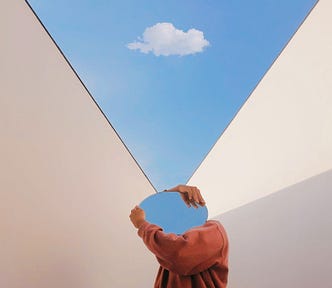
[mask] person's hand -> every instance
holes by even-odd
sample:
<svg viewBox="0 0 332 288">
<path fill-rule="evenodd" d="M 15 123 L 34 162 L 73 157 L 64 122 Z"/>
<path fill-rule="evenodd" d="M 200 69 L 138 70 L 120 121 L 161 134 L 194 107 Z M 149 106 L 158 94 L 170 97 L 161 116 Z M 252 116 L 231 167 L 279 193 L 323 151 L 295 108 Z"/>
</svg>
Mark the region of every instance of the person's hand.
<svg viewBox="0 0 332 288">
<path fill-rule="evenodd" d="M 136 228 L 139 228 L 141 225 L 145 220 L 145 214 L 144 210 L 137 206 L 135 206 L 131 211 L 130 217 L 129 215 L 131 221 Z"/>
<path fill-rule="evenodd" d="M 186 204 L 189 207 L 194 206 L 192 207 L 198 208 L 198 205 L 203 206 L 205 205 L 205 202 L 201 194 L 199 189 L 197 187 L 193 186 L 184 185 L 180 184 L 170 189 L 163 190 L 166 192 L 179 192 L 183 200 Z"/>
</svg>

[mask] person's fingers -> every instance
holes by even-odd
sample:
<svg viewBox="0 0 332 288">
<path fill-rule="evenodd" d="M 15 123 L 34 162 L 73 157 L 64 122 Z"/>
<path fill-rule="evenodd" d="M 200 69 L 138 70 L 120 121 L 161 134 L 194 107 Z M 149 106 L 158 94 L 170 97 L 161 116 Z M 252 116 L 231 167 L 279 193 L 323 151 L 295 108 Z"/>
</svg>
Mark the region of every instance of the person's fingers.
<svg viewBox="0 0 332 288">
<path fill-rule="evenodd" d="M 192 192 L 194 201 L 197 203 L 199 203 L 198 191 L 197 187 L 192 187 Z"/>
<path fill-rule="evenodd" d="M 198 190 L 198 194 L 199 202 L 198 203 L 202 206 L 206 205 L 205 204 L 205 201 L 202 196 L 199 189 Z"/>
<path fill-rule="evenodd" d="M 192 190 L 189 188 L 187 192 L 189 201 L 191 201 L 193 198 Z"/>
<path fill-rule="evenodd" d="M 194 208 L 198 208 L 197 204 L 194 199 L 193 201 L 192 199 L 191 204 Z"/>
<path fill-rule="evenodd" d="M 196 200 L 195 199 L 195 192 L 194 187 L 190 186 L 189 188 L 191 192 L 191 196 L 190 201 L 191 205 L 194 206 L 193 204 L 194 204 Z"/>
<path fill-rule="evenodd" d="M 188 195 L 188 193 L 180 193 L 182 199 L 187 206 L 190 207 L 190 203 Z"/>
<path fill-rule="evenodd" d="M 137 208 L 137 206 L 134 206 L 136 207 L 132 209 L 131 212 L 130 216 L 128 217 L 132 218 L 136 216 L 138 211 Z"/>
<path fill-rule="evenodd" d="M 190 202 L 188 198 L 187 194 L 184 194 L 182 193 L 180 194 L 183 200 L 187 206 L 189 209 L 190 207 Z"/>
<path fill-rule="evenodd" d="M 139 210 L 143 210 L 143 209 L 136 205 L 131 211 L 132 212 L 138 211 Z"/>
</svg>

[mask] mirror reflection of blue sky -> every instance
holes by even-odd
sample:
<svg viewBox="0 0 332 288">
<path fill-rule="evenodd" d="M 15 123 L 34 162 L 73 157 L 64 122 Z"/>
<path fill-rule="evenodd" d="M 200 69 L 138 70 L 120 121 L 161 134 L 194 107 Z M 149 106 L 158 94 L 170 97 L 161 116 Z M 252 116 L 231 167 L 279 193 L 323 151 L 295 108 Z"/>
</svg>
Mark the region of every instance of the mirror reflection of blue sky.
<svg viewBox="0 0 332 288">
<path fill-rule="evenodd" d="M 30 4 L 68 59 L 90 92 L 157 190 L 162 190 L 187 181 L 212 147 L 313 6 L 317 0 L 244 0 L 220 1 L 212 0 L 182 1 L 86 0 L 74 1 L 28 0 Z M 167 23 L 158 27 L 158 23 Z"/>
<path fill-rule="evenodd" d="M 207 206 L 199 206 L 196 208 L 192 207 L 187 207 L 178 192 L 161 192 L 149 196 L 142 201 L 139 206 L 145 211 L 146 219 L 149 222 L 162 227 L 165 233 L 169 233 L 182 234 L 186 231 L 194 227 L 203 225 L 208 218 L 208 211 Z"/>
</svg>

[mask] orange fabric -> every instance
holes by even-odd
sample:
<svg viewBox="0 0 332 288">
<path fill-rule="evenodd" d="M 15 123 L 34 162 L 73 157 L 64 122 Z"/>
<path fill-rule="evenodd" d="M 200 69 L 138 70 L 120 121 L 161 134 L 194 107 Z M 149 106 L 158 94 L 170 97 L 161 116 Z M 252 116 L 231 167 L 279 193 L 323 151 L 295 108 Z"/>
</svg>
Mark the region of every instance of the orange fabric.
<svg viewBox="0 0 332 288">
<path fill-rule="evenodd" d="M 228 240 L 226 232 L 223 226 L 218 221 L 208 220 L 204 225 L 192 228 L 182 235 L 178 235 L 171 233 L 167 234 L 158 226 L 145 221 L 138 230 L 138 234 L 143 240 L 148 249 L 156 256 L 160 266 L 155 282 L 154 288 L 189 288 L 194 287 L 205 288 L 225 288 L 227 284 L 228 274 Z"/>
</svg>

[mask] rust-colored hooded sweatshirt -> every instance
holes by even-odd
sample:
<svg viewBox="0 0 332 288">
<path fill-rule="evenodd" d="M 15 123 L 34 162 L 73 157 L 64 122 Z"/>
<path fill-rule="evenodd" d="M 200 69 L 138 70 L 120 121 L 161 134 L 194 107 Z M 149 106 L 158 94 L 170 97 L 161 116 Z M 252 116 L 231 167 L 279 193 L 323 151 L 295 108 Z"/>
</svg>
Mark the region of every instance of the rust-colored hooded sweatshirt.
<svg viewBox="0 0 332 288">
<path fill-rule="evenodd" d="M 228 274 L 228 239 L 224 228 L 218 221 L 210 220 L 203 225 L 193 228 L 187 231 L 182 235 L 178 235 L 171 233 L 168 234 L 163 232 L 162 228 L 146 221 L 139 227 L 138 234 L 143 240 L 148 249 L 156 256 L 160 266 L 155 282 L 154 288 L 189 288 L 193 287 L 198 288 L 225 288 L 227 284 Z"/>
</svg>

